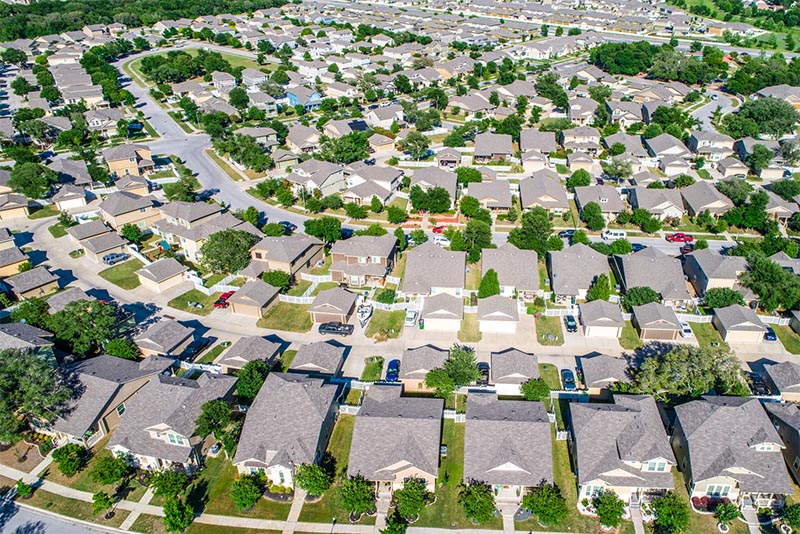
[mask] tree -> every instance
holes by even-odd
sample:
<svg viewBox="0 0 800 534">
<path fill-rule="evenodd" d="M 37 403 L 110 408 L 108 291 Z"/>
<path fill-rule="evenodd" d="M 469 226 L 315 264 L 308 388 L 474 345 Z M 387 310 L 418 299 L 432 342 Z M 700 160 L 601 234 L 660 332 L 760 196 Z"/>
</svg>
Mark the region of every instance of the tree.
<svg viewBox="0 0 800 534">
<path fill-rule="evenodd" d="M 388 231 L 379 223 L 373 223 L 365 229 L 359 230 L 354 233 L 354 235 L 361 236 L 366 236 L 379 237 L 388 234 Z"/>
<path fill-rule="evenodd" d="M 695 183 L 695 179 L 689 175 L 685 174 L 681 174 L 672 181 L 676 189 L 680 189 L 691 185 Z"/>
<path fill-rule="evenodd" d="M 743 305 L 745 304 L 744 299 L 741 293 L 735 290 L 728 288 L 721 287 L 717 288 L 713 288 L 708 290 L 704 296 L 704 303 L 711 308 L 720 308 L 729 306 L 734 304 Z"/>
<path fill-rule="evenodd" d="M 622 303 L 625 310 L 629 313 L 631 312 L 634 306 L 640 306 L 654 302 L 658 302 L 660 298 L 657 292 L 651 288 L 647 287 L 634 287 L 626 290 Z"/>
<path fill-rule="evenodd" d="M 234 87 L 229 93 L 229 103 L 240 111 L 246 109 L 249 104 L 250 99 L 245 89 L 241 87 Z"/>
<path fill-rule="evenodd" d="M 304 222 L 305 233 L 322 240 L 326 243 L 333 243 L 341 237 L 341 223 L 338 218 L 327 216 L 316 219 L 309 219 Z"/>
<path fill-rule="evenodd" d="M 604 165 L 603 169 L 606 174 L 619 180 L 627 179 L 633 174 L 631 160 L 620 158 L 613 158 L 610 162 Z"/>
<path fill-rule="evenodd" d="M 92 469 L 89 474 L 90 478 L 98 483 L 106 485 L 114 484 L 123 480 L 130 472 L 130 466 L 121 458 L 110 456 L 102 456 L 95 459 Z"/>
<path fill-rule="evenodd" d="M 180 494 L 188 485 L 189 481 L 189 477 L 185 472 L 168 470 L 158 471 L 151 478 L 150 484 L 154 489 L 154 494 L 160 496 L 172 496 Z"/>
<path fill-rule="evenodd" d="M 167 500 L 163 508 L 164 514 L 164 523 L 167 531 L 181 531 L 185 529 L 192 523 L 194 516 L 194 511 L 190 505 L 179 498 L 171 495 Z"/>
<path fill-rule="evenodd" d="M 726 525 L 738 519 L 740 514 L 737 504 L 726 502 L 718 505 L 715 512 L 715 516 L 720 524 Z"/>
<path fill-rule="evenodd" d="M 262 274 L 262 280 L 268 284 L 274 287 L 280 288 L 281 292 L 286 292 L 291 284 L 291 275 L 290 275 L 284 271 L 278 270 L 270 270 L 272 271 L 267 271 Z"/>
<path fill-rule="evenodd" d="M 490 486 L 486 484 L 475 481 L 471 481 L 468 485 L 463 485 L 459 497 L 459 502 L 464 509 L 465 514 L 467 518 L 478 523 L 485 523 L 492 519 L 496 510 L 496 505 L 494 495 Z"/>
<path fill-rule="evenodd" d="M 143 233 L 141 229 L 136 225 L 128 223 L 122 226 L 120 230 L 120 234 L 126 239 L 132 243 L 137 244 L 141 241 L 143 237 Z"/>
<path fill-rule="evenodd" d="M 670 492 L 658 498 L 652 503 L 656 514 L 655 524 L 659 527 L 659 532 L 679 534 L 688 528 L 689 514 L 690 513 L 688 503 L 675 492 Z"/>
<path fill-rule="evenodd" d="M 788 202 L 792 202 L 794 198 L 800 195 L 800 182 L 793 179 L 784 179 L 771 183 L 771 190 Z"/>
<path fill-rule="evenodd" d="M 115 337 L 120 327 L 119 309 L 111 304 L 106 304 L 96 300 L 78 300 L 67 304 L 63 309 L 50 316 L 47 321 L 47 328 L 52 331 L 57 341 L 66 346 L 75 354 L 82 356 L 91 353 L 98 352 L 106 341 Z"/>
<path fill-rule="evenodd" d="M 374 485 L 370 482 L 366 480 L 360 475 L 347 478 L 342 484 L 339 491 L 339 500 L 342 507 L 346 511 L 354 515 L 359 515 L 375 509 L 375 500 Z"/>
<path fill-rule="evenodd" d="M 48 311 L 49 307 L 46 300 L 38 297 L 34 297 L 21 301 L 11 312 L 11 320 L 14 322 L 22 322 L 39 328 L 43 328 L 49 315 Z"/>
<path fill-rule="evenodd" d="M 320 496 L 331 486 L 332 480 L 331 474 L 320 466 L 316 464 L 302 464 L 298 467 L 294 477 L 295 486 L 305 490 L 309 495 L 316 496 Z"/>
<path fill-rule="evenodd" d="M 465 228 L 460 235 L 463 241 L 463 249 L 467 251 L 467 261 L 473 263 L 480 260 L 482 250 L 491 246 L 492 234 L 490 225 L 483 220 L 471 219 L 467 224 Z M 455 240 L 451 240 L 451 248 L 457 250 L 456 245 L 452 244 Z"/>
<path fill-rule="evenodd" d="M 622 238 L 616 240 L 611 243 L 610 248 L 611 254 L 619 255 L 623 255 L 628 254 L 632 252 L 632 244 L 626 239 Z"/>
<path fill-rule="evenodd" d="M 175 201 L 194 202 L 196 199 L 196 191 L 199 189 L 200 185 L 196 178 L 190 175 L 188 176 L 184 175 L 176 182 L 164 185 L 163 190 L 167 199 L 171 201 Z"/>
<path fill-rule="evenodd" d="M 533 209 L 525 212 L 522 216 L 521 226 L 513 229 L 509 234 L 508 242 L 520 249 L 529 250 L 535 250 L 540 257 L 545 257 L 547 250 L 547 242 L 553 231 L 553 226 L 545 209 L 537 207 Z"/>
<path fill-rule="evenodd" d="M 370 203 L 370 209 L 373 213 L 377 214 L 382 212 L 384 208 L 383 204 L 377 196 L 373 196 Z"/>
<path fill-rule="evenodd" d="M 244 222 L 248 222 L 254 226 L 258 227 L 261 216 L 261 214 L 256 207 L 252 205 L 243 210 L 236 210 L 233 215 Z"/>
<path fill-rule="evenodd" d="M 441 398 L 448 398 L 456 389 L 455 383 L 452 377 L 442 368 L 435 368 L 428 372 L 424 380 L 425 386 L 430 389 L 433 389 L 436 397 Z"/>
<path fill-rule="evenodd" d="M 44 198 L 48 193 L 57 180 L 57 176 L 55 172 L 38 163 L 22 163 L 14 166 L 11 171 L 8 186 L 14 191 L 33 199 Z"/>
<path fill-rule="evenodd" d="M 597 300 L 601 300 L 608 301 L 610 296 L 611 291 L 609 278 L 605 273 L 601 273 L 594 281 L 588 290 L 586 300 L 589 302 Z"/>
<path fill-rule="evenodd" d="M 480 203 L 476 198 L 468 195 L 461 197 L 459 208 L 461 213 L 470 218 L 475 217 L 475 216 L 481 208 Z"/>
<path fill-rule="evenodd" d="M 409 478 L 404 481 L 403 488 L 395 491 L 394 496 L 397 501 L 396 506 L 397 513 L 401 518 L 408 519 L 416 516 L 425 508 L 425 500 L 428 494 L 425 481 L 420 478 Z"/>
<path fill-rule="evenodd" d="M 615 528 L 621 524 L 621 518 L 624 512 L 624 503 L 613 491 L 605 491 L 593 499 L 593 503 L 597 516 L 600 521 L 602 526 Z"/>
<path fill-rule="evenodd" d="M 523 507 L 531 511 L 532 515 L 536 516 L 541 524 L 547 525 L 558 524 L 566 518 L 568 512 L 565 500 L 561 494 L 559 487 L 554 484 L 543 483 L 538 486 L 531 488 L 523 498 Z"/>
<path fill-rule="evenodd" d="M 86 452 L 84 448 L 74 443 L 69 443 L 60 447 L 53 451 L 52 456 L 53 460 L 56 464 L 59 470 L 64 476 L 71 477 L 77 473 L 81 466 Z"/>
<path fill-rule="evenodd" d="M 771 97 L 766 97 L 753 100 L 747 100 L 736 113 L 726 115 L 722 121 L 722 129 L 730 136 L 737 138 L 762 134 L 777 138 L 794 130 L 795 125 L 800 117 L 800 114 L 788 101 Z"/>
<path fill-rule="evenodd" d="M 212 234 L 207 237 L 201 246 L 200 251 L 202 255 L 201 263 L 209 270 L 219 273 L 234 273 L 240 271 L 246 267 L 250 260 L 250 248 L 258 242 L 258 237 L 246 231 L 229 228 Z"/>
<path fill-rule="evenodd" d="M 524 399 L 530 401 L 543 401 L 550 397 L 550 389 L 546 382 L 540 378 L 535 378 L 527 381 L 520 386 L 521 393 Z"/>
<path fill-rule="evenodd" d="M 369 156 L 369 144 L 367 136 L 364 132 L 357 131 L 338 138 L 331 138 L 323 135 L 320 140 L 320 149 L 318 153 L 319 159 L 335 163 L 346 164 L 365 159 Z"/>
<path fill-rule="evenodd" d="M 751 153 L 747 156 L 746 161 L 747 165 L 755 172 L 758 173 L 769 165 L 773 158 L 774 154 L 769 148 L 761 144 L 755 144 L 752 149 Z"/>
<path fill-rule="evenodd" d="M 135 361 L 139 359 L 140 353 L 137 345 L 128 339 L 124 338 L 115 338 L 107 341 L 103 347 L 105 353 L 116 357 Z"/>
<path fill-rule="evenodd" d="M 781 156 L 787 165 L 793 167 L 800 163 L 800 143 L 792 140 L 786 140 L 781 144 L 780 149 Z"/>
<path fill-rule="evenodd" d="M 92 501 L 92 511 L 96 514 L 103 512 L 112 508 L 114 504 L 114 499 L 109 495 L 105 492 L 98 492 L 93 494 Z"/>
<path fill-rule="evenodd" d="M 205 402 L 201 407 L 201 412 L 195 422 L 197 434 L 204 438 L 212 434 L 216 436 L 221 436 L 222 432 L 231 422 L 230 412 L 230 408 L 227 403 L 221 400 L 211 400 Z"/>
<path fill-rule="evenodd" d="M 343 206 L 347 215 L 347 216 L 353 219 L 357 219 L 357 220 L 366 218 L 368 214 L 366 207 L 355 203 L 348 203 Z"/>
<path fill-rule="evenodd" d="M 416 131 L 411 131 L 402 142 L 402 148 L 410 154 L 415 160 L 419 160 L 427 151 L 430 145 L 430 141 L 428 137 Z"/>
<path fill-rule="evenodd" d="M 445 361 L 443 368 L 453 380 L 454 384 L 458 387 L 468 385 L 477 380 L 480 376 L 477 366 L 474 350 L 470 347 L 458 345 L 454 345 L 451 349 L 448 357 Z"/>
<path fill-rule="evenodd" d="M 26 79 L 21 77 L 17 77 L 11 82 L 10 86 L 16 96 L 23 96 L 35 90 L 37 87 L 29 83 Z"/>
<path fill-rule="evenodd" d="M 401 224 L 407 220 L 407 215 L 405 210 L 396 206 L 390 205 L 386 208 L 387 219 L 390 224 Z"/>
<path fill-rule="evenodd" d="M 0 56 L 4 62 L 19 65 L 24 65 L 27 61 L 27 55 L 24 51 L 13 48 L 9 48 L 4 50 Z"/>
<path fill-rule="evenodd" d="M 265 361 L 260 359 L 256 359 L 247 363 L 238 374 L 238 379 L 236 383 L 237 395 L 247 403 L 251 403 L 258 393 L 262 386 L 269 372 L 269 367 Z"/>
<path fill-rule="evenodd" d="M 575 187 L 583 187 L 591 185 L 591 176 L 588 171 L 582 169 L 578 169 L 567 179 L 566 184 L 567 188 L 571 191 L 574 191 Z"/>
<path fill-rule="evenodd" d="M 497 272 L 493 269 L 488 269 L 484 275 L 481 281 L 478 292 L 478 298 L 487 298 L 491 296 L 498 295 L 501 293 Z"/>
<path fill-rule="evenodd" d="M 601 206 L 595 202 L 590 202 L 585 205 L 581 211 L 580 216 L 590 230 L 602 230 L 605 226 L 605 219 L 603 218 Z"/>
<path fill-rule="evenodd" d="M 234 481 L 231 487 L 230 495 L 238 510 L 244 511 L 252 509 L 262 496 L 263 491 L 253 476 L 244 476 Z"/>
<path fill-rule="evenodd" d="M 795 503 L 785 507 L 783 521 L 787 524 L 793 529 L 800 528 L 800 503 Z"/>
<path fill-rule="evenodd" d="M 749 269 L 740 276 L 741 283 L 756 293 L 759 297 L 760 306 L 770 312 L 778 308 L 787 309 L 795 309 L 800 302 L 800 279 L 792 273 L 785 270 L 779 265 L 760 252 L 753 252 L 747 255 Z"/>
<path fill-rule="evenodd" d="M 16 492 L 19 497 L 23 498 L 27 498 L 31 496 L 34 491 L 34 487 L 26 483 L 21 479 L 19 479 L 16 484 Z"/>
<path fill-rule="evenodd" d="M 427 233 L 420 229 L 416 229 L 411 231 L 409 235 L 410 239 L 415 245 L 419 245 L 424 243 L 428 241 Z"/>
</svg>

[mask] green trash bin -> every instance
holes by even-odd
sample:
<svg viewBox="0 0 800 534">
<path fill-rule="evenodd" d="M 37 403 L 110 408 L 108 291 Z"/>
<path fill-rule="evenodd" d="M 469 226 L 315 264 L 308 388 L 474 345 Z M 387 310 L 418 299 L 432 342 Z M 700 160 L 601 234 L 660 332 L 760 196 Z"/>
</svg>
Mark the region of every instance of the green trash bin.
<svg viewBox="0 0 800 534">
<path fill-rule="evenodd" d="M 418 324 L 419 324 L 419 328 L 420 330 L 424 330 L 424 320 L 421 318 L 420 317 Z"/>
</svg>

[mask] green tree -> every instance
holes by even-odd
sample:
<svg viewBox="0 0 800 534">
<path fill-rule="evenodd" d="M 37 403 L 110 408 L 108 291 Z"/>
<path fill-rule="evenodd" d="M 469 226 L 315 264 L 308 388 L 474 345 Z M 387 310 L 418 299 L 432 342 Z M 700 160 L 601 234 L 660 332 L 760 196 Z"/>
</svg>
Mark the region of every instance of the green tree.
<svg viewBox="0 0 800 534">
<path fill-rule="evenodd" d="M 622 255 L 628 254 L 632 252 L 632 244 L 626 239 L 622 238 L 616 240 L 611 243 L 610 248 L 611 254 Z"/>
<path fill-rule="evenodd" d="M 603 229 L 605 226 L 605 219 L 603 218 L 601 206 L 595 202 L 588 202 L 582 209 L 580 215 L 581 219 L 585 222 L 588 228 L 595 231 Z"/>
<path fill-rule="evenodd" d="M 130 473 L 131 469 L 129 465 L 121 458 L 110 456 L 102 456 L 95 459 L 94 464 L 89 474 L 90 478 L 96 482 L 101 484 L 108 485 L 117 483 L 123 480 Z"/>
<path fill-rule="evenodd" d="M 376 214 L 383 212 L 384 207 L 381 201 L 377 196 L 373 196 L 370 203 L 370 211 Z"/>
<path fill-rule="evenodd" d="M 744 205 L 753 190 L 753 186 L 743 179 L 732 178 L 717 182 L 716 186 L 719 192 L 728 197 L 736 206 L 740 206 Z"/>
<path fill-rule="evenodd" d="M 176 182 L 164 185 L 163 190 L 165 195 L 168 200 L 173 201 L 194 202 L 196 199 L 196 192 L 200 187 L 198 180 L 193 176 L 184 175 Z"/>
<path fill-rule="evenodd" d="M 180 494 L 189 484 L 189 477 L 185 472 L 179 471 L 166 470 L 154 473 L 150 480 L 150 484 L 154 489 L 154 494 L 160 496 L 172 496 Z"/>
<path fill-rule="evenodd" d="M 358 475 L 347 478 L 342 484 L 339 490 L 339 502 L 342 508 L 349 513 L 359 515 L 375 509 L 375 495 L 373 483 L 365 480 L 362 476 Z"/>
<path fill-rule="evenodd" d="M 611 290 L 609 278 L 605 273 L 601 273 L 594 281 L 587 292 L 587 302 L 598 300 L 602 300 L 609 301 Z"/>
<path fill-rule="evenodd" d="M 127 338 L 115 338 L 107 341 L 103 347 L 105 353 L 119 358 L 131 360 L 139 360 L 140 354 L 138 346 Z"/>
<path fill-rule="evenodd" d="M 208 400 L 201 407 L 201 412 L 195 422 L 197 434 L 204 438 L 212 434 L 219 438 L 222 434 L 225 428 L 231 423 L 230 408 L 227 403 L 221 400 Z"/>
<path fill-rule="evenodd" d="M 281 292 L 285 293 L 291 285 L 291 276 L 284 271 L 278 270 L 270 270 L 272 271 L 267 271 L 262 274 L 262 280 L 271 286 L 280 288 Z"/>
<path fill-rule="evenodd" d="M 404 481 L 403 488 L 395 491 L 394 496 L 397 501 L 396 506 L 397 511 L 400 517 L 408 519 L 417 516 L 425 507 L 425 500 L 428 494 L 425 481 L 419 478 L 409 478 Z"/>
<path fill-rule="evenodd" d="M 524 399 L 530 401 L 543 401 L 550 398 L 550 389 L 546 382 L 540 378 L 535 378 L 527 381 L 520 386 L 521 393 Z"/>
<path fill-rule="evenodd" d="M 254 226 L 258 227 L 259 222 L 261 215 L 259 211 L 256 207 L 251 205 L 245 209 L 241 210 L 237 210 L 232 214 L 244 222 L 248 222 Z"/>
<path fill-rule="evenodd" d="M 94 352 L 98 352 L 106 341 L 112 339 L 117 333 L 120 326 L 120 320 L 118 308 L 111 304 L 105 304 L 96 300 L 78 300 L 67 304 L 63 309 L 51 315 L 47 320 L 47 328 L 52 331 L 57 341 L 66 346 L 75 354 L 82 356 Z"/>
<path fill-rule="evenodd" d="M 244 511 L 252 509 L 262 496 L 263 490 L 253 476 L 243 476 L 234 481 L 231 487 L 230 495 L 238 510 Z"/>
<path fill-rule="evenodd" d="M 478 292 L 478 298 L 487 298 L 491 296 L 498 295 L 501 293 L 497 272 L 493 269 L 488 269 L 484 275 L 481 281 Z"/>
<path fill-rule="evenodd" d="M 25 483 L 22 479 L 19 479 L 16 484 L 16 492 L 19 497 L 24 498 L 28 498 L 33 494 L 34 490 L 33 486 Z"/>
<path fill-rule="evenodd" d="M 788 202 L 792 202 L 794 198 L 800 195 L 800 182 L 794 179 L 784 179 L 771 183 L 771 190 Z"/>
<path fill-rule="evenodd" d="M 64 476 L 71 477 L 75 475 L 81 467 L 86 451 L 82 446 L 73 443 L 69 443 L 60 447 L 53 451 L 52 456 L 53 460 L 56 464 L 59 470 Z"/>
<path fill-rule="evenodd" d="M 567 188 L 571 191 L 574 191 L 575 187 L 580 187 L 589 186 L 591 183 L 591 176 L 588 171 L 582 169 L 577 170 L 567 179 L 566 184 Z"/>
<path fill-rule="evenodd" d="M 419 160 L 427 151 L 430 145 L 430 139 L 426 136 L 415 130 L 410 132 L 402 142 L 401 146 L 403 150 L 407 151 L 415 160 Z"/>
<path fill-rule="evenodd" d="M 141 229 L 136 225 L 128 223 L 122 226 L 120 230 L 120 234 L 126 239 L 131 242 L 135 244 L 139 244 L 143 237 L 143 233 Z"/>
<path fill-rule="evenodd" d="M 103 512 L 112 508 L 114 504 L 114 499 L 109 495 L 105 492 L 98 492 L 92 495 L 92 511 L 96 514 Z"/>
<path fill-rule="evenodd" d="M 439 398 L 448 398 L 457 388 L 457 387 L 452 377 L 442 368 L 435 368 L 428 372 L 424 380 L 425 386 L 430 389 L 434 389 L 434 395 Z"/>
<path fill-rule="evenodd" d="M 366 218 L 368 214 L 365 206 L 359 205 L 355 203 L 348 203 L 343 206 L 348 217 L 359 220 Z"/>
<path fill-rule="evenodd" d="M 457 180 L 459 184 L 465 185 L 472 182 L 478 182 L 482 181 L 482 177 L 481 173 L 478 169 L 471 167 L 457 167 L 455 171 L 457 176 Z"/>
<path fill-rule="evenodd" d="M 620 525 L 622 520 L 622 516 L 624 512 L 624 503 L 613 491 L 606 491 L 593 498 L 593 504 L 595 508 L 598 518 L 603 526 L 614 528 Z"/>
<path fill-rule="evenodd" d="M 294 482 L 296 486 L 304 490 L 310 495 L 315 496 L 319 496 L 325 493 L 332 484 L 332 477 L 330 473 L 317 464 L 302 464 L 298 467 L 294 477 Z"/>
<path fill-rule="evenodd" d="M 11 320 L 14 322 L 22 322 L 40 328 L 44 327 L 49 316 L 49 307 L 45 299 L 37 297 L 34 297 L 20 301 L 17 305 L 11 312 Z"/>
<path fill-rule="evenodd" d="M 800 114 L 788 101 L 771 97 L 765 97 L 747 101 L 734 113 L 725 116 L 722 121 L 722 128 L 732 137 L 737 138 L 762 134 L 777 138 L 793 130 L 800 117 Z"/>
<path fill-rule="evenodd" d="M 333 243 L 341 237 L 341 223 L 338 218 L 326 216 L 316 219 L 309 219 L 304 222 L 305 233 L 322 240 L 326 243 Z"/>
<path fill-rule="evenodd" d="M 357 131 L 338 138 L 330 138 L 326 136 L 322 136 L 320 140 L 320 149 L 317 155 L 320 159 L 336 163 L 347 164 L 357 161 L 366 159 L 369 155 L 369 144 L 367 136 L 364 132 Z"/>
<path fill-rule="evenodd" d="M 613 158 L 610 162 L 604 165 L 603 169 L 606 174 L 619 180 L 627 179 L 633 174 L 631 161 L 623 158 Z"/>
<path fill-rule="evenodd" d="M 579 244 L 590 245 L 591 243 L 585 230 L 579 229 L 572 235 L 571 242 L 572 245 Z"/>
<path fill-rule="evenodd" d="M 741 293 L 733 289 L 721 287 L 709 289 L 705 294 L 704 299 L 705 304 L 711 308 L 720 308 L 729 306 L 734 304 L 743 305 L 745 304 L 744 299 Z"/>
<path fill-rule="evenodd" d="M 473 263 L 480 260 L 482 250 L 491 246 L 491 241 L 492 237 L 491 226 L 483 221 L 475 219 L 468 221 L 465 229 L 461 232 L 460 236 L 463 241 L 463 250 L 467 250 L 467 261 Z M 451 242 L 451 248 L 456 251 L 455 238 Z"/>
<path fill-rule="evenodd" d="M 250 103 L 250 99 L 245 89 L 241 87 L 234 87 L 229 93 L 229 103 L 240 111 L 246 109 Z"/>
<path fill-rule="evenodd" d="M 164 523 L 167 531 L 181 531 L 187 528 L 192 522 L 194 518 L 194 511 L 190 505 L 179 498 L 171 495 L 167 500 L 163 508 L 164 514 Z"/>
<path fill-rule="evenodd" d="M 245 402 L 249 404 L 253 401 L 260 390 L 269 372 L 269 367 L 265 361 L 261 359 L 257 359 L 248 362 L 238 374 L 238 378 L 236 385 L 237 395 Z"/>
<path fill-rule="evenodd" d="M 480 374 L 477 368 L 477 363 L 474 351 L 471 347 L 459 345 L 454 345 L 450 350 L 449 356 L 445 361 L 443 368 L 453 380 L 454 384 L 459 387 L 468 385 L 479 379 Z"/>
<path fill-rule="evenodd" d="M 657 292 L 651 288 L 647 287 L 634 287 L 626 290 L 625 294 L 622 301 L 623 308 L 628 312 L 631 312 L 634 306 L 640 306 L 654 302 L 659 302 L 660 298 Z"/>
<path fill-rule="evenodd" d="M 795 503 L 785 507 L 783 521 L 787 524 L 793 529 L 800 528 L 800 503 Z"/>
<path fill-rule="evenodd" d="M 43 198 L 47 195 L 51 188 L 57 181 L 57 176 L 55 172 L 38 163 L 22 163 L 14 166 L 11 171 L 8 186 L 14 191 L 33 199 Z"/>
<path fill-rule="evenodd" d="M 687 174 L 681 174 L 672 181 L 676 189 L 681 189 L 689 186 L 695 183 L 695 179 Z"/>
<path fill-rule="evenodd" d="M 715 516 L 720 524 L 726 525 L 738 519 L 740 514 L 737 504 L 728 502 L 726 503 L 722 503 L 718 505 L 715 512 Z"/>
<path fill-rule="evenodd" d="M 542 524 L 549 525 L 558 524 L 566 518 L 568 512 L 565 500 L 561 494 L 560 489 L 554 484 L 543 483 L 538 486 L 529 489 L 527 494 L 523 498 L 523 507 L 529 510 Z"/>
<path fill-rule="evenodd" d="M 652 503 L 656 514 L 655 524 L 659 527 L 659 532 L 679 534 L 685 531 L 688 527 L 690 513 L 688 503 L 675 492 L 670 492 L 658 498 Z"/>
<path fill-rule="evenodd" d="M 277 223 L 268 223 L 263 226 L 261 230 L 266 236 L 277 237 L 286 235 L 286 229 L 284 226 Z"/>
<path fill-rule="evenodd" d="M 396 206 L 390 205 L 386 208 L 387 219 L 390 224 L 401 224 L 407 220 L 407 216 L 406 211 Z"/>
<path fill-rule="evenodd" d="M 458 498 L 459 502 L 464 509 L 465 514 L 467 518 L 478 523 L 486 523 L 492 519 L 496 510 L 496 505 L 493 490 L 486 484 L 475 481 L 471 481 L 468 485 L 463 485 Z"/>
<path fill-rule="evenodd" d="M 521 226 L 513 229 L 509 234 L 508 238 L 508 242 L 520 249 L 529 250 L 535 250 L 540 257 L 545 257 L 547 250 L 547 242 L 553 231 L 553 226 L 546 211 L 542 207 L 537 207 L 523 213 Z"/>
<path fill-rule="evenodd" d="M 415 229 L 410 232 L 409 236 L 415 245 L 419 245 L 424 243 L 428 241 L 428 238 L 424 231 L 420 229 Z"/>
<path fill-rule="evenodd" d="M 770 312 L 779 309 L 795 309 L 800 303 L 800 279 L 792 273 L 785 270 L 779 265 L 760 252 L 751 252 L 747 257 L 749 269 L 740 276 L 741 283 L 756 293 L 759 297 L 760 306 Z"/>
<path fill-rule="evenodd" d="M 229 228 L 209 235 L 202 244 L 200 250 L 202 256 L 201 263 L 209 270 L 219 273 L 234 273 L 240 271 L 246 267 L 250 260 L 250 248 L 258 242 L 258 237 L 246 231 Z"/>
</svg>

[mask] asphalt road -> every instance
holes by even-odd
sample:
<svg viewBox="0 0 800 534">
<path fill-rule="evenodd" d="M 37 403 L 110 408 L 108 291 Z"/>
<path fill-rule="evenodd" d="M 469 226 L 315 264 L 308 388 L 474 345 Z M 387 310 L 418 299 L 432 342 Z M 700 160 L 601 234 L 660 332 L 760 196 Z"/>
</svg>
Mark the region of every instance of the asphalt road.
<svg viewBox="0 0 800 534">
<path fill-rule="evenodd" d="M 0 505 L 0 532 L 11 534 L 79 534 L 110 533 L 115 531 L 105 529 L 99 525 L 91 527 L 85 524 L 74 523 L 57 517 L 32 511 L 26 508 L 21 508 L 12 502 L 2 501 Z"/>
<path fill-rule="evenodd" d="M 716 95 L 717 100 L 711 100 L 706 104 L 693 112 L 691 116 L 701 122 L 703 131 L 716 131 L 711 121 L 714 111 L 719 107 L 723 115 L 730 113 L 734 110 L 733 101 L 735 98 L 721 91 L 715 90 L 708 90 L 707 95 Z"/>
</svg>

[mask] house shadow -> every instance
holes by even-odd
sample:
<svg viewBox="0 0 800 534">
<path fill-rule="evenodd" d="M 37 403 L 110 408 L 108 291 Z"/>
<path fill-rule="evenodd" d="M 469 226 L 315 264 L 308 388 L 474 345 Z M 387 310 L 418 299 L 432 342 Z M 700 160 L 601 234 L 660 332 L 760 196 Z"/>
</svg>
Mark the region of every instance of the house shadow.
<svg viewBox="0 0 800 534">
<path fill-rule="evenodd" d="M 680 345 L 677 344 L 669 343 L 661 341 L 649 341 L 651 342 L 646 342 L 644 346 L 635 350 L 626 356 L 628 360 L 629 365 L 633 367 L 640 367 L 643 361 L 648 358 L 660 356 L 669 352 Z"/>
<path fill-rule="evenodd" d="M 67 269 L 54 269 L 50 272 L 59 278 L 59 286 L 63 288 L 74 282 L 78 280 L 71 270 Z"/>
<path fill-rule="evenodd" d="M 268 341 L 276 344 L 280 347 L 278 352 L 281 354 L 287 350 L 291 344 L 291 342 L 286 341 L 282 339 L 278 336 L 274 334 L 270 334 L 263 337 Z"/>
<path fill-rule="evenodd" d="M 779 363 L 775 361 L 768 358 L 761 358 L 751 362 L 747 362 L 747 366 L 749 367 L 751 371 L 760 375 L 763 377 L 765 370 L 765 365 L 773 365 Z"/>
<path fill-rule="evenodd" d="M 30 262 L 35 266 L 45 263 L 48 259 L 46 250 L 32 250 L 27 253 Z"/>
<path fill-rule="evenodd" d="M 24 231 L 13 234 L 14 244 L 18 247 L 22 247 L 33 243 L 34 239 L 33 233 L 29 231 Z"/>
<path fill-rule="evenodd" d="M 194 331 L 193 339 L 199 339 L 205 336 L 206 333 L 210 331 L 210 328 L 201 323 L 199 320 L 193 319 L 183 321 L 179 321 L 179 323 L 186 327 Z"/>
</svg>

